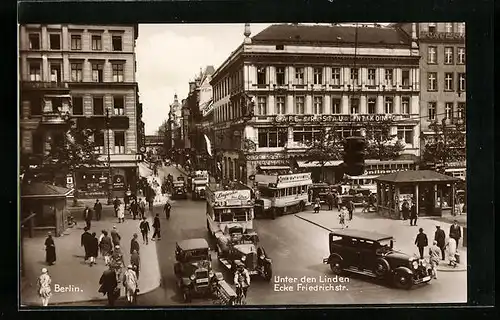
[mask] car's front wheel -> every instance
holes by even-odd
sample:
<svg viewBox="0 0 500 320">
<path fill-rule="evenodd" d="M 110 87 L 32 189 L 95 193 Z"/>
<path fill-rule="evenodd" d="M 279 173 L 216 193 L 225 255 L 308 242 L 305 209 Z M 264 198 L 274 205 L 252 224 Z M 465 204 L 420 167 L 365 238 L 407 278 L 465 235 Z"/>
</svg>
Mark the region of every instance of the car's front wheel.
<svg viewBox="0 0 500 320">
<path fill-rule="evenodd" d="M 377 277 L 382 278 L 386 276 L 390 269 L 390 267 L 387 261 L 383 259 L 378 259 L 376 263 L 375 270 L 374 270 Z"/>
<path fill-rule="evenodd" d="M 396 271 L 394 274 L 394 282 L 395 286 L 401 289 L 410 289 L 412 286 L 412 276 L 410 273 L 406 272 L 399 270 L 401 271 Z"/>
<path fill-rule="evenodd" d="M 333 257 L 330 261 L 330 268 L 332 272 L 336 274 L 340 274 L 342 271 L 342 262 L 340 258 L 338 257 Z"/>
</svg>

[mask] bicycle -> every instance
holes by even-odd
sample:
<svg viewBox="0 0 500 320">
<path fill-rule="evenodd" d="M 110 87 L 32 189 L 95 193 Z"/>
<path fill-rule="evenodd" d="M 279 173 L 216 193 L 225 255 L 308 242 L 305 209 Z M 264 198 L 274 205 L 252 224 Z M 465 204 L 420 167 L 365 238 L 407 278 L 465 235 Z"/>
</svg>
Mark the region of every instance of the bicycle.
<svg viewBox="0 0 500 320">
<path fill-rule="evenodd" d="M 241 285 L 237 284 L 236 285 L 236 290 L 237 296 L 235 300 L 235 305 L 246 305 L 246 300 L 245 293 Z M 245 288 L 248 290 L 248 287 Z"/>
</svg>

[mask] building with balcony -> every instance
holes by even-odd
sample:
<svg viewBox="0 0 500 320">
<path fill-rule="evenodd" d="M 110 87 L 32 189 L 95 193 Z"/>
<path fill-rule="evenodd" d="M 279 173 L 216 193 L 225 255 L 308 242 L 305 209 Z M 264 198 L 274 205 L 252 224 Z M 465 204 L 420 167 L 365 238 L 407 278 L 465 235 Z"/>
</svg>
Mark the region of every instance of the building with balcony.
<svg viewBox="0 0 500 320">
<path fill-rule="evenodd" d="M 436 122 L 440 124 L 444 121 L 447 126 L 453 128 L 457 125 L 465 124 L 466 106 L 466 53 L 465 22 L 443 22 L 435 23 L 429 22 L 427 23 L 414 23 L 421 57 L 420 64 L 420 76 L 423 80 L 420 93 L 421 133 L 421 147 L 425 148 L 425 138 L 435 133 L 428 125 Z M 444 169 L 450 175 L 465 179 L 465 158 L 461 161 L 449 162 Z M 396 26 L 407 33 L 411 34 L 412 23 L 395 24 Z"/>
<path fill-rule="evenodd" d="M 138 25 L 118 25 L 29 24 L 20 26 L 19 35 L 20 68 L 21 140 L 21 152 L 25 155 L 43 155 L 50 146 L 50 139 L 58 138 L 62 133 L 57 129 L 57 125 L 64 122 L 64 116 L 76 118 L 78 126 L 84 128 L 92 126 L 98 130 L 93 138 L 104 165 L 98 168 L 83 168 L 68 178 L 68 184 L 73 184 L 80 197 L 101 198 L 107 196 L 108 184 L 108 152 L 110 160 L 112 180 L 112 196 L 122 197 L 129 186 L 134 192 L 138 172 L 137 168 L 138 150 L 140 139 L 138 132 L 143 127 L 141 117 L 142 109 L 138 102 L 138 87 L 135 75 L 136 69 L 135 48 L 138 31 Z"/>
<path fill-rule="evenodd" d="M 419 55 L 414 38 L 393 27 L 341 26 L 283 24 L 271 26 L 251 38 L 249 25 L 245 25 L 245 40 L 212 75 L 215 142 L 224 177 L 249 183 L 249 178 L 256 173 L 259 166 L 287 166 L 292 161 L 311 161 L 304 156 L 309 144 L 323 128 L 337 131 L 343 137 L 359 134 L 369 124 L 392 121 L 391 133 L 405 143 L 405 152 L 412 163 L 419 154 L 419 96 L 420 88 Z"/>
</svg>

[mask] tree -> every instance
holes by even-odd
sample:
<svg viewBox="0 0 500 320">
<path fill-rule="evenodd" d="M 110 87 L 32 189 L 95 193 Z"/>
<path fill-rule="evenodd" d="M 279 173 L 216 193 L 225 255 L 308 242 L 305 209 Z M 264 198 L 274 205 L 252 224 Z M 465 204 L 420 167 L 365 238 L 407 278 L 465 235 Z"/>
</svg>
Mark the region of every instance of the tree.
<svg viewBox="0 0 500 320">
<path fill-rule="evenodd" d="M 435 165 L 438 164 L 442 164 L 444 169 L 447 163 L 466 160 L 466 149 L 465 151 L 466 142 L 465 121 L 463 121 L 454 125 L 448 125 L 443 121 L 442 123 L 434 122 L 428 126 L 433 132 L 433 134 L 424 136 L 424 150 L 422 156 L 424 162 Z"/>
<path fill-rule="evenodd" d="M 339 132 L 335 131 L 330 128 L 321 127 L 321 129 L 319 132 L 315 132 L 310 142 L 306 143 L 308 148 L 305 153 L 308 159 L 307 162 L 309 163 L 315 161 L 319 163 L 321 170 L 321 176 L 324 181 L 324 168 L 325 164 L 329 161 L 342 159 L 343 151 L 343 139 Z"/>
<path fill-rule="evenodd" d="M 391 134 L 391 127 L 395 124 L 390 120 L 386 120 L 381 122 L 368 124 L 365 128 L 366 130 L 366 136 L 367 144 L 365 158 L 368 159 L 391 160 L 397 158 L 404 150 L 405 146 L 403 142 L 398 139 L 396 135 Z"/>
</svg>

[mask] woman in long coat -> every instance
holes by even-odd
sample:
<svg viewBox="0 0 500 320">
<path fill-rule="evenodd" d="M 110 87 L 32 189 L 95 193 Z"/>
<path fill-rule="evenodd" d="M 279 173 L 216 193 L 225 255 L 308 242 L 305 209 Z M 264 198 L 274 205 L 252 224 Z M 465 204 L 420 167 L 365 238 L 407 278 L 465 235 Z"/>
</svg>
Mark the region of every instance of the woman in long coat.
<svg viewBox="0 0 500 320">
<path fill-rule="evenodd" d="M 449 238 L 447 246 L 448 255 L 449 263 L 450 266 L 456 267 L 456 256 L 457 248 L 455 239 L 451 238 Z"/>
<path fill-rule="evenodd" d="M 46 268 L 42 268 L 42 273 L 39 277 L 37 281 L 38 287 L 38 293 L 41 299 L 42 303 L 43 306 L 47 306 L 50 298 L 52 294 L 51 289 L 51 279 Z"/>
<path fill-rule="evenodd" d="M 98 250 L 99 246 L 98 244 L 98 240 L 96 237 L 96 233 L 94 232 L 93 231 L 92 236 L 89 241 L 89 247 L 90 265 L 91 266 L 94 264 L 96 264 L 96 259 L 98 255 Z"/>
<path fill-rule="evenodd" d="M 45 241 L 46 259 L 47 264 L 49 265 L 53 265 L 56 260 L 56 254 L 54 241 L 50 232 L 49 232 L 47 237 Z"/>
<path fill-rule="evenodd" d="M 121 223 L 119 222 L 124 222 L 125 214 L 125 206 L 123 203 L 119 205 L 118 210 L 118 222 Z"/>
<path fill-rule="evenodd" d="M 128 302 L 132 304 L 136 293 L 136 289 L 138 288 L 137 277 L 132 265 L 127 266 L 127 270 L 123 275 L 123 285 L 125 289 Z"/>
</svg>

